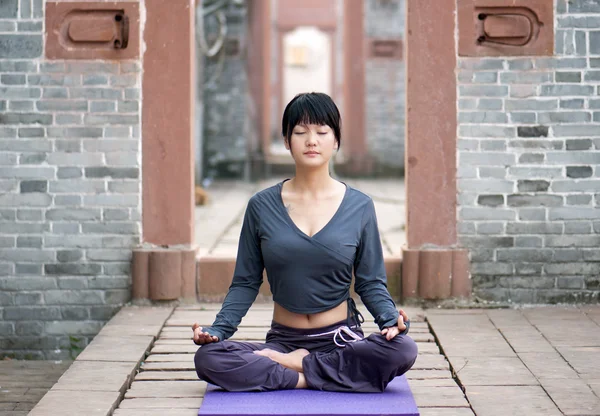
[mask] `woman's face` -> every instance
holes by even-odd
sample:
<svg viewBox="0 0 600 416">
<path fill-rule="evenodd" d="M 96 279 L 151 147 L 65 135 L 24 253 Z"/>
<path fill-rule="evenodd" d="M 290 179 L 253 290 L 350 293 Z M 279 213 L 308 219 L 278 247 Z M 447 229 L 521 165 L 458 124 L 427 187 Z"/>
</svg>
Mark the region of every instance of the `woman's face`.
<svg viewBox="0 0 600 416">
<path fill-rule="evenodd" d="M 328 163 L 332 156 L 334 151 L 338 149 L 338 145 L 333 130 L 327 125 L 307 124 L 309 125 L 296 125 L 292 131 L 290 142 L 285 139 L 285 145 L 288 150 L 291 150 L 292 157 L 294 158 L 296 165 L 309 166 L 319 166 Z"/>
</svg>

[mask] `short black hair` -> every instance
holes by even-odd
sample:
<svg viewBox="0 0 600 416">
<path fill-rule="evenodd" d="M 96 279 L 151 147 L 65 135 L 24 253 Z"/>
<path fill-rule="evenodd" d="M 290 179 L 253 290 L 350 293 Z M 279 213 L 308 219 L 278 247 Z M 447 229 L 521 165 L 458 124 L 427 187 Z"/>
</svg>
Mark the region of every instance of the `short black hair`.
<svg viewBox="0 0 600 416">
<path fill-rule="evenodd" d="M 333 130 L 337 144 L 339 149 L 341 145 L 341 118 L 339 110 L 330 96 L 324 93 L 311 92 L 296 95 L 287 105 L 284 111 L 282 122 L 282 136 L 289 141 L 295 126 L 305 124 L 327 125 Z"/>
</svg>

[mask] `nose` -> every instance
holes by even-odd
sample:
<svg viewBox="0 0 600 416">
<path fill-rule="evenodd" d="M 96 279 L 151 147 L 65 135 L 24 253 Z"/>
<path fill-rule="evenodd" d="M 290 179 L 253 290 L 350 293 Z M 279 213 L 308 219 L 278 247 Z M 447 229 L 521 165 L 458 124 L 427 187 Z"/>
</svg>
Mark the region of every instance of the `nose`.
<svg viewBox="0 0 600 416">
<path fill-rule="evenodd" d="M 313 146 L 317 144 L 318 138 L 317 133 L 312 131 L 310 129 L 307 135 L 307 145 L 309 146 Z"/>
</svg>

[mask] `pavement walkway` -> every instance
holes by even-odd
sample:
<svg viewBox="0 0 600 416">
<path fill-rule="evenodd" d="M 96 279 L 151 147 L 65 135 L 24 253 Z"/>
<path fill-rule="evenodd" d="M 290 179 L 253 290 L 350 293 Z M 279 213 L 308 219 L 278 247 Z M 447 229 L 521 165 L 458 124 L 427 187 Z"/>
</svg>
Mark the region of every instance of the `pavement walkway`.
<svg viewBox="0 0 600 416">
<path fill-rule="evenodd" d="M 542 307 L 517 309 L 455 310 L 406 308 L 412 319 L 411 335 L 419 345 L 420 354 L 414 367 L 406 374 L 422 416 L 505 416 L 600 415 L 600 306 Z M 193 355 L 197 348 L 190 339 L 192 322 L 209 325 L 220 307 L 216 304 L 195 304 L 173 308 L 125 307 L 110 321 L 32 411 L 30 415 L 71 414 L 130 416 L 147 415 L 196 415 L 207 384 L 198 380 L 193 368 Z M 272 304 L 256 304 L 249 311 L 233 339 L 263 341 L 271 319 Z M 377 329 L 369 317 L 364 325 L 366 334 Z M 366 318 L 370 316 L 364 307 L 359 306 Z"/>
</svg>

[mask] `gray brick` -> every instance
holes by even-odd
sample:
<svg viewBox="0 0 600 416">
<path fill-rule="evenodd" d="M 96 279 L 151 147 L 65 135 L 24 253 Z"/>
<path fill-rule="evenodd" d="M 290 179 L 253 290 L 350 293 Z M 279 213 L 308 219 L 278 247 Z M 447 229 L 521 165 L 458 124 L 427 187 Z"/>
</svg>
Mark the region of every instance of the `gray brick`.
<svg viewBox="0 0 600 416">
<path fill-rule="evenodd" d="M 91 320 L 108 321 L 120 310 L 120 306 L 110 305 L 103 306 L 94 306 L 89 308 L 90 318 Z"/>
<path fill-rule="evenodd" d="M 22 127 L 18 129 L 18 137 L 23 138 L 37 138 L 44 137 L 44 128 L 36 127 Z"/>
<path fill-rule="evenodd" d="M 108 83 L 108 76 L 99 74 L 93 74 L 91 75 L 83 75 L 83 85 L 107 85 Z"/>
<path fill-rule="evenodd" d="M 137 224 L 128 222 L 112 222 L 104 224 L 100 223 L 84 223 L 82 227 L 83 233 L 90 234 L 135 234 L 139 233 L 139 228 L 138 230 Z"/>
<path fill-rule="evenodd" d="M 523 98 L 536 97 L 538 94 L 538 86 L 530 84 L 511 84 L 509 87 L 509 97 L 514 98 Z"/>
<path fill-rule="evenodd" d="M 0 208 L 0 221 L 14 221 L 16 217 L 16 211 L 13 209 L 8 209 Z"/>
<path fill-rule="evenodd" d="M 18 185 L 18 181 L 16 180 L 11 180 L 3 179 L 5 180 L 0 179 L 0 192 L 4 193 L 17 191 Z"/>
<path fill-rule="evenodd" d="M 546 274 L 553 275 L 563 275 L 600 274 L 600 263 L 552 263 L 544 265 L 544 270 Z"/>
<path fill-rule="evenodd" d="M 545 243 L 546 247 L 573 247 L 577 248 L 586 247 L 596 247 L 600 245 L 600 235 L 572 236 L 574 235 L 566 235 L 562 236 L 545 236 Z M 578 219 L 577 217 L 572 219 Z"/>
<path fill-rule="evenodd" d="M 510 121 L 513 123 L 528 123 L 532 124 L 537 122 L 537 114 L 532 112 L 510 112 L 512 113 L 508 113 Z"/>
<path fill-rule="evenodd" d="M 498 261 L 519 262 L 530 262 L 534 263 L 547 262 L 551 261 L 553 256 L 553 250 L 549 249 L 535 249 L 516 248 L 514 249 L 498 249 L 497 254 Z"/>
<path fill-rule="evenodd" d="M 516 136 L 516 129 L 513 127 L 485 126 L 470 126 L 460 125 L 459 128 L 459 136 L 464 137 L 477 137 L 486 138 L 490 137 L 499 138 L 511 138 Z"/>
<path fill-rule="evenodd" d="M 73 99 L 81 99 L 116 100 L 122 98 L 122 91 L 120 90 L 111 89 L 94 87 L 87 87 L 83 88 L 70 88 L 70 97 Z"/>
<path fill-rule="evenodd" d="M 475 72 L 474 74 L 473 72 L 473 77 L 472 81 L 475 83 L 490 83 L 494 84 L 497 83 L 498 77 L 498 73 L 496 72 Z"/>
<path fill-rule="evenodd" d="M 82 259 L 83 255 L 83 251 L 81 250 L 61 250 L 57 251 L 57 260 L 60 262 L 74 262 L 79 260 Z"/>
<path fill-rule="evenodd" d="M 468 189 L 473 192 L 499 193 L 503 193 L 512 192 L 514 187 L 513 181 L 490 179 L 462 179 L 461 182 L 461 187 Z"/>
<path fill-rule="evenodd" d="M 118 193 L 135 193 L 139 194 L 141 191 L 140 183 L 136 181 L 135 182 L 131 181 L 108 181 L 108 188 L 109 192 Z"/>
<path fill-rule="evenodd" d="M 485 153 L 481 152 L 479 153 L 464 153 L 460 154 L 459 158 L 460 164 L 472 165 L 495 166 L 500 166 L 511 165 L 515 163 L 515 155 L 497 152 L 498 153 L 490 152 Z"/>
<path fill-rule="evenodd" d="M 105 302 L 108 304 L 124 304 L 128 302 L 131 298 L 131 291 L 127 289 L 128 290 L 118 289 L 113 290 L 105 290 L 104 292 Z"/>
<path fill-rule="evenodd" d="M 590 96 L 594 94 L 594 87 L 586 85 L 541 85 L 541 96 Z"/>
<path fill-rule="evenodd" d="M 43 28 L 42 23 L 41 21 L 38 21 L 34 22 L 18 22 L 18 31 L 21 32 L 41 32 Z"/>
<path fill-rule="evenodd" d="M 41 56 L 43 48 L 42 45 L 42 35 L 25 35 L 21 34 L 17 35 L 13 34 L 8 35 L 6 34 L 0 34 L 0 59 L 17 59 L 22 58 L 26 59 L 37 58 Z"/>
<path fill-rule="evenodd" d="M 52 200 L 51 196 L 46 194 L 39 193 L 21 194 L 0 194 L 0 206 L 4 206 L 6 207 L 13 206 L 17 207 L 26 206 L 36 206 L 45 207 L 50 205 Z"/>
<path fill-rule="evenodd" d="M 137 179 L 139 176 L 139 168 L 115 168 L 109 167 L 100 166 L 96 167 L 85 167 L 85 176 L 89 178 L 93 178 L 110 177 L 116 179 L 121 179 L 126 178 Z"/>
<path fill-rule="evenodd" d="M 469 139 L 459 138 L 458 143 L 458 150 L 463 150 L 472 151 L 479 150 L 479 140 L 473 139 Z"/>
<path fill-rule="evenodd" d="M 9 127 L 0 126 L 0 138 L 12 138 L 17 137 L 17 131 L 15 128 Z"/>
<path fill-rule="evenodd" d="M 513 207 L 541 207 L 539 206 L 551 207 L 562 206 L 564 202 L 562 196 L 554 195 L 518 195 L 507 195 L 507 205 Z"/>
<path fill-rule="evenodd" d="M 15 238 L 11 236 L 0 236 L 0 247 L 5 248 L 11 248 L 15 247 Z"/>
<path fill-rule="evenodd" d="M 599 55 L 600 53 L 600 31 L 590 31 L 589 34 L 589 38 L 590 54 L 595 55 Z M 600 22 L 600 18 L 596 21 Z M 597 30 L 598 26 L 596 26 Z"/>
<path fill-rule="evenodd" d="M 82 124 L 83 122 L 83 115 L 81 114 L 55 114 L 55 121 L 57 125 L 73 125 Z"/>
<path fill-rule="evenodd" d="M 62 318 L 65 320 L 84 321 L 89 319 L 89 308 L 87 307 L 71 306 L 61 308 Z"/>
<path fill-rule="evenodd" d="M 582 195 L 568 195 L 566 199 L 567 205 L 590 205 L 592 200 L 592 196 L 590 195 L 580 194 Z"/>
<path fill-rule="evenodd" d="M 0 153 L 0 165 L 16 165 L 17 163 L 17 156 L 16 154 L 4 153 L 5 154 Z"/>
<path fill-rule="evenodd" d="M 584 151 L 586 152 L 575 152 L 572 151 L 568 152 L 547 152 L 547 158 L 548 164 L 593 164 L 598 163 L 598 160 L 600 160 L 600 152 Z"/>
<path fill-rule="evenodd" d="M 508 69 L 511 70 L 529 70 L 533 68 L 533 61 L 529 58 L 516 58 L 514 59 L 508 59 L 507 61 Z"/>
<path fill-rule="evenodd" d="M 584 107 L 585 100 L 581 99 L 561 99 L 560 102 L 560 108 L 563 109 L 583 109 Z"/>
<path fill-rule="evenodd" d="M 500 99 L 488 99 L 480 98 L 478 104 L 478 108 L 484 110 L 502 110 L 503 106 L 503 101 Z"/>
<path fill-rule="evenodd" d="M 70 209 L 51 209 L 47 211 L 46 215 L 46 219 L 53 221 L 86 221 L 101 220 L 101 209 Z"/>
<path fill-rule="evenodd" d="M 3 0 L 0 4 L 0 18 L 5 19 L 17 18 L 17 13 L 19 9 L 19 4 L 18 0 Z"/>
<path fill-rule="evenodd" d="M 522 289 L 552 289 L 555 285 L 555 277 L 541 277 L 538 275 L 534 280 L 530 277 L 520 277 L 516 276 L 510 279 L 511 281 L 511 287 Z M 539 267 L 535 268 L 539 271 Z M 536 264 L 536 266 L 540 266 Z"/>
<path fill-rule="evenodd" d="M 0 178 L 6 178 L 29 179 L 51 179 L 54 175 L 54 169 L 50 167 L 0 167 Z"/>
<path fill-rule="evenodd" d="M 136 86 L 137 82 L 137 75 L 114 75 L 110 77 L 110 85 L 116 87 L 131 87 Z"/>
<path fill-rule="evenodd" d="M 84 124 L 95 125 L 102 124 L 100 125 L 109 124 L 136 124 L 140 122 L 139 115 L 103 115 L 89 114 L 84 116 Z"/>
<path fill-rule="evenodd" d="M 138 112 L 139 110 L 139 102 L 137 101 L 119 101 L 118 104 L 118 111 L 121 112 Z"/>
<path fill-rule="evenodd" d="M 15 32 L 16 30 L 16 22 L 12 21 L 0 21 L 0 32 Z"/>
<path fill-rule="evenodd" d="M 99 264 L 87 263 L 63 263 L 61 264 L 45 264 L 44 268 L 46 275 L 95 275 L 101 273 L 101 267 Z"/>
<path fill-rule="evenodd" d="M 478 167 L 479 175 L 482 178 L 489 178 L 504 179 L 506 176 L 506 172 L 507 174 L 506 168 L 502 167 Z"/>
<path fill-rule="evenodd" d="M 477 107 L 477 100 L 475 99 L 466 99 L 462 98 L 458 100 L 458 109 L 461 110 L 475 110 Z"/>
<path fill-rule="evenodd" d="M 64 334 L 77 335 L 87 334 L 91 335 L 95 335 L 99 332 L 103 325 L 103 323 L 94 321 L 55 321 L 46 323 L 46 334 L 55 334 L 60 335 Z"/>
<path fill-rule="evenodd" d="M 44 293 L 46 304 L 51 305 L 94 305 L 103 304 L 102 293 L 96 290 L 49 290 Z"/>
<path fill-rule="evenodd" d="M 13 291 L 43 290 L 55 289 L 57 287 L 55 279 L 47 277 L 42 277 L 37 276 L 33 277 L 23 277 L 18 279 L 10 278 L 0 278 L 0 289 L 4 290 Z M 4 319 L 7 319 L 6 315 Z"/>
<path fill-rule="evenodd" d="M 106 194 L 102 195 L 84 195 L 84 205 L 89 206 L 127 206 L 132 207 L 137 206 L 140 201 L 138 195 L 127 195 Z"/>
<path fill-rule="evenodd" d="M 543 241 L 541 237 L 535 236 L 516 236 L 515 239 L 515 247 L 542 247 Z M 517 273 L 519 273 L 519 270 L 517 270 Z"/>
<path fill-rule="evenodd" d="M 98 112 L 102 113 L 111 112 L 115 112 L 116 110 L 116 103 L 113 101 L 92 101 L 90 104 L 90 110 L 93 114 Z"/>
<path fill-rule="evenodd" d="M 584 286 L 584 281 L 582 277 L 572 276 L 567 277 L 559 276 L 557 279 L 557 287 L 560 289 L 582 289 Z"/>
<path fill-rule="evenodd" d="M 513 264 L 491 262 L 489 263 L 475 263 L 471 265 L 471 273 L 479 275 L 495 275 L 493 276 L 502 275 L 509 275 L 513 274 Z"/>
<path fill-rule="evenodd" d="M 37 165 L 41 164 L 46 161 L 47 154 L 45 153 L 22 153 L 19 158 L 19 163 L 22 165 Z"/>
<path fill-rule="evenodd" d="M 487 234 L 496 235 L 503 234 L 504 230 L 504 222 L 485 222 L 477 224 L 477 234 Z"/>
<path fill-rule="evenodd" d="M 507 223 L 506 232 L 508 234 L 528 234 L 532 235 L 545 234 L 561 234 L 564 226 L 560 223 L 536 222 L 522 222 L 520 223 Z"/>
<path fill-rule="evenodd" d="M 584 178 L 591 177 L 592 175 L 592 168 L 589 166 L 568 166 L 567 165 L 566 170 L 567 177 L 572 178 Z"/>
<path fill-rule="evenodd" d="M 585 124 L 579 125 L 573 125 L 565 126 L 557 125 L 552 127 L 553 132 L 555 137 L 592 137 L 597 136 L 598 132 L 598 127 L 593 125 Z"/>
<path fill-rule="evenodd" d="M 558 28 L 589 28 L 594 29 L 600 26 L 600 17 L 590 16 L 566 16 L 564 17 L 560 16 L 557 18 Z M 569 6 L 569 12 L 574 13 L 573 4 L 578 2 L 572 2 Z"/>
<path fill-rule="evenodd" d="M 521 164 L 539 164 L 544 163 L 545 155 L 542 153 L 524 153 L 519 156 L 519 161 L 517 161 Z"/>
<path fill-rule="evenodd" d="M 580 0 L 578 1 L 569 1 L 568 3 L 569 13 L 600 13 L 600 2 L 597 0 Z"/>
<path fill-rule="evenodd" d="M 514 210 L 500 209 L 497 208 L 493 209 L 476 207 L 474 208 L 468 207 L 464 207 L 459 210 L 459 219 L 464 220 L 514 220 L 516 216 Z"/>
<path fill-rule="evenodd" d="M 577 83 L 581 82 L 582 77 L 581 76 L 581 72 L 571 72 L 567 71 L 563 72 L 559 71 L 555 73 L 555 81 L 557 82 L 572 83 Z"/>
<path fill-rule="evenodd" d="M 78 290 L 89 289 L 88 281 L 89 277 L 85 276 L 79 276 L 75 277 L 71 276 L 59 276 L 58 279 L 58 285 L 60 289 L 73 290 Z"/>
<path fill-rule="evenodd" d="M 538 113 L 538 122 L 547 124 L 554 123 L 574 123 L 589 122 L 592 118 L 590 112 L 563 111 L 558 112 L 542 112 Z"/>
<path fill-rule="evenodd" d="M 567 146 L 567 150 L 590 150 L 592 147 L 592 141 L 589 139 L 574 139 L 572 140 L 567 140 L 566 142 Z"/>
<path fill-rule="evenodd" d="M 53 251 L 46 250 L 32 249 L 20 248 L 18 249 L 0 249 L 0 260 L 16 261 L 21 262 L 46 262 L 54 260 L 55 254 Z"/>
<path fill-rule="evenodd" d="M 38 264 L 22 263 L 17 263 L 15 266 L 15 271 L 17 275 L 30 275 L 37 276 L 42 275 L 42 265 Z"/>
<path fill-rule="evenodd" d="M 15 295 L 15 305 L 38 305 L 42 304 L 42 292 L 21 292 L 16 294 Z"/>
<path fill-rule="evenodd" d="M 592 234 L 592 226 L 591 222 L 566 222 L 564 232 L 566 234 Z"/>
<path fill-rule="evenodd" d="M 596 219 L 600 219 L 600 210 L 592 208 L 581 208 L 570 207 L 566 208 L 551 208 L 549 211 L 549 221 L 562 220 L 573 220 Z"/>
<path fill-rule="evenodd" d="M 594 180 L 587 180 L 571 181 L 567 180 L 565 181 L 555 181 L 552 185 L 552 190 L 556 192 L 588 192 L 592 191 L 599 192 L 600 190 L 600 181 Z"/>
<path fill-rule="evenodd" d="M 536 111 L 553 110 L 558 108 L 558 99 L 548 99 L 545 98 L 541 99 L 509 99 L 505 100 L 505 111 Z"/>
<path fill-rule="evenodd" d="M 500 85 L 459 85 L 459 95 L 462 97 L 472 96 L 479 97 L 504 97 L 508 96 L 508 86 Z"/>
<path fill-rule="evenodd" d="M 593 68 L 600 68 L 600 58 L 590 58 L 590 67 Z"/>
<path fill-rule="evenodd" d="M 2 275 L 3 276 L 12 276 L 14 275 L 13 268 L 13 264 L 4 263 L 0 263 L 0 279 Z"/>
<path fill-rule="evenodd" d="M 73 139 L 66 140 L 55 140 L 55 151 L 60 152 L 82 152 L 82 145 L 81 140 Z"/>
<path fill-rule="evenodd" d="M 38 335 L 44 332 L 44 325 L 42 322 L 32 321 L 20 321 L 16 322 L 15 329 L 16 335 Z"/>
<path fill-rule="evenodd" d="M 54 207 L 77 207 L 81 206 L 82 198 L 80 195 L 54 195 Z"/>
<path fill-rule="evenodd" d="M 37 234 L 49 231 L 49 224 L 45 223 L 37 223 L 15 222 L 12 223 L 8 223 L 3 225 L 3 231 L 7 233 L 14 234 Z"/>
<path fill-rule="evenodd" d="M 0 81 L 2 84 L 9 85 L 24 85 L 26 82 L 26 76 L 23 74 L 3 74 L 1 75 L 0 76 Z"/>
<path fill-rule="evenodd" d="M 113 209 L 105 208 L 103 211 L 103 218 L 101 218 L 105 221 L 114 221 L 125 220 L 129 219 L 129 210 L 127 209 Z"/>
<path fill-rule="evenodd" d="M 477 200 L 478 205 L 494 207 L 500 206 L 504 205 L 504 196 L 502 195 L 479 195 L 479 196 Z"/>
<path fill-rule="evenodd" d="M 597 291 L 600 287 L 600 278 L 596 276 L 585 276 L 584 279 L 586 289 Z"/>
<path fill-rule="evenodd" d="M 131 100 L 140 99 L 140 90 L 136 88 L 126 88 L 124 91 L 126 100 Z"/>
<path fill-rule="evenodd" d="M 19 236 L 18 238 L 17 236 L 17 247 L 36 248 L 41 248 L 42 246 L 42 238 L 40 237 L 23 236 Z"/>
<path fill-rule="evenodd" d="M 590 261 L 600 261 L 600 251 L 596 249 L 583 249 L 578 252 L 582 253 L 583 260 Z"/>
<path fill-rule="evenodd" d="M 459 235 L 465 235 L 476 234 L 476 232 L 475 223 L 471 222 L 459 222 L 458 225 L 457 231 Z"/>
<path fill-rule="evenodd" d="M 559 150 L 563 149 L 563 142 L 559 140 L 551 140 L 553 141 L 545 140 L 516 140 L 514 141 L 510 141 L 507 145 L 511 148 L 537 149 L 542 149 Z"/>
<path fill-rule="evenodd" d="M 81 178 L 83 174 L 83 170 L 82 168 L 74 167 L 59 167 L 57 171 L 57 178 L 60 179 Z"/>
<path fill-rule="evenodd" d="M 547 83 L 552 81 L 552 72 L 537 72 L 530 71 L 526 72 L 505 72 L 500 74 L 500 83 L 505 84 L 538 84 Z"/>
<path fill-rule="evenodd" d="M 97 165 L 103 163 L 103 154 L 99 153 L 85 152 L 79 153 L 59 152 L 55 152 L 48 155 L 48 163 L 59 166 L 72 165 L 77 165 L 90 166 Z"/>
<path fill-rule="evenodd" d="M 574 262 L 582 260 L 583 255 L 581 250 L 575 249 L 554 249 L 554 254 L 553 261 L 558 262 Z"/>
<path fill-rule="evenodd" d="M 8 113 L 0 113 L 0 123 L 7 124 L 33 124 L 50 125 L 52 122 L 52 115 L 48 114 L 24 113 Z"/>
<path fill-rule="evenodd" d="M 477 123 L 488 124 L 507 123 L 508 119 L 506 114 L 502 112 L 480 111 L 475 112 L 460 112 L 458 119 L 459 123 Z"/>
<path fill-rule="evenodd" d="M 131 252 L 124 250 L 95 249 L 91 249 L 86 251 L 86 258 L 92 261 L 111 262 L 115 261 L 126 262 L 131 260 Z M 127 286 L 123 286 L 124 289 Z M 100 279 L 99 277 L 95 279 Z"/>
<path fill-rule="evenodd" d="M 68 98 L 68 89 L 63 87 L 45 87 L 47 88 L 43 88 L 43 92 L 42 97 L 46 99 L 59 98 Z"/>
<path fill-rule="evenodd" d="M 47 192 L 48 188 L 48 181 L 32 180 L 22 181 L 20 184 L 20 193 L 39 192 Z"/>
<path fill-rule="evenodd" d="M 498 59 L 492 58 L 487 59 L 485 58 L 460 58 L 458 61 L 458 66 L 460 69 L 477 70 L 500 70 L 504 69 L 503 61 Z"/>
<path fill-rule="evenodd" d="M 64 180 L 52 181 L 50 183 L 50 192 L 55 193 L 73 193 L 77 192 L 88 193 L 104 193 L 106 190 L 106 186 L 103 180 L 75 179 L 62 179 Z"/>
<path fill-rule="evenodd" d="M 4 337 L 5 336 L 13 335 L 15 332 L 15 327 L 13 323 L 11 322 L 0 322 L 0 336 Z"/>
<path fill-rule="evenodd" d="M 518 180 L 517 187 L 519 192 L 546 192 L 550 186 L 550 182 L 543 180 Z"/>
<path fill-rule="evenodd" d="M 521 126 L 517 128 L 517 135 L 520 137 L 548 137 L 548 126 Z"/>
<path fill-rule="evenodd" d="M 69 100 L 41 100 L 36 103 L 38 110 L 43 111 L 87 111 L 88 107 L 87 101 Z"/>
<path fill-rule="evenodd" d="M 117 127 L 111 126 L 105 128 L 106 136 L 108 138 L 128 138 L 132 137 L 131 132 L 131 128 L 129 127 Z"/>
<path fill-rule="evenodd" d="M 117 74 L 119 71 L 119 63 L 115 62 L 105 62 L 97 61 L 93 62 L 79 61 L 69 61 L 67 67 L 67 72 L 74 73 L 80 73 L 84 74 L 89 73 L 93 74 L 98 73 L 106 73 Z"/>
</svg>

